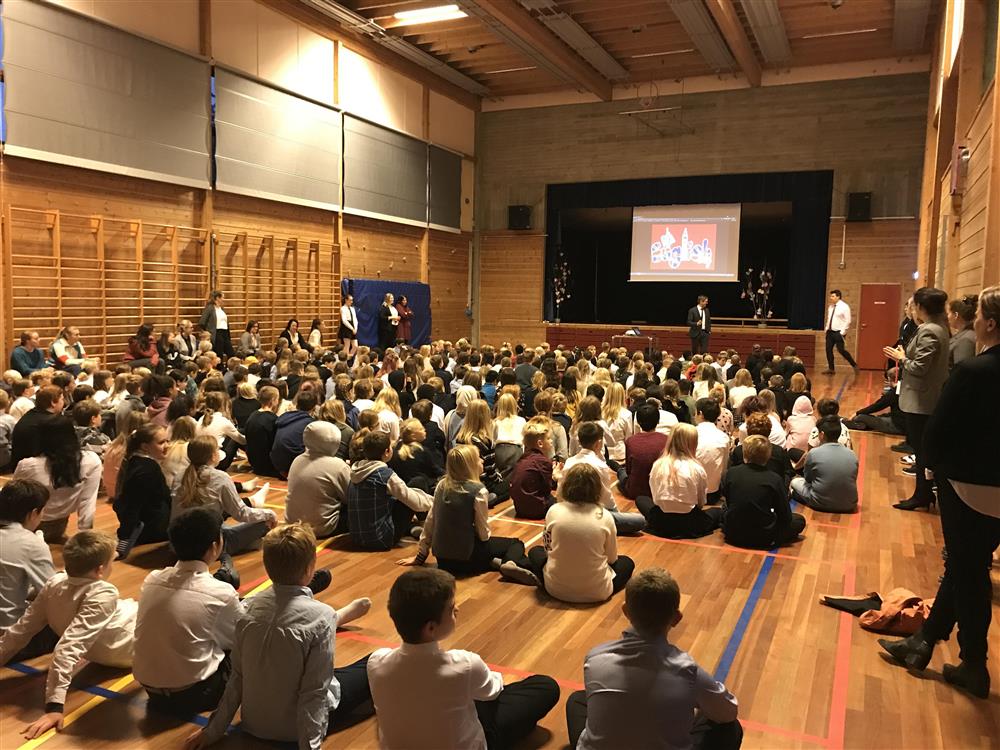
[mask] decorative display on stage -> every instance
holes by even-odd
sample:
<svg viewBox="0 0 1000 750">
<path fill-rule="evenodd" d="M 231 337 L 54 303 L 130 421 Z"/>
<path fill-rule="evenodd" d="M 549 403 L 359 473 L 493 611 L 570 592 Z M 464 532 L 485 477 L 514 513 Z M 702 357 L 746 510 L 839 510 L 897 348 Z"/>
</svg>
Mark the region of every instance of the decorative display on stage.
<svg viewBox="0 0 1000 750">
<path fill-rule="evenodd" d="M 744 290 L 741 294 L 741 299 L 747 300 L 752 307 L 754 319 L 765 320 L 773 317 L 773 311 L 771 306 L 770 295 L 774 287 L 774 272 L 766 268 L 759 271 L 756 276 L 753 268 L 748 268 L 744 275 Z"/>
</svg>

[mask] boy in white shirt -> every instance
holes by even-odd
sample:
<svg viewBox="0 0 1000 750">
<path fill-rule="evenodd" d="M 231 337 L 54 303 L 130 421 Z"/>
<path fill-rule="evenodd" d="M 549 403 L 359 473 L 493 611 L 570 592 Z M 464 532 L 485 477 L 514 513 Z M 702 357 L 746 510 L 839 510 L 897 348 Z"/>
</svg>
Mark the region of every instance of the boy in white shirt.
<svg viewBox="0 0 1000 750">
<path fill-rule="evenodd" d="M 17 623 L 0 634 L 0 664 L 5 664 L 47 625 L 59 636 L 48 672 L 45 696 L 45 714 L 22 731 L 27 739 L 33 739 L 53 728 L 62 729 L 64 704 L 71 680 L 85 660 L 112 667 L 127 668 L 132 664 L 137 603 L 131 599 L 120 599 L 118 589 L 106 580 L 110 574 L 117 541 L 105 533 L 88 530 L 79 532 L 67 541 L 63 549 L 66 571 L 55 574 L 45 585 Z"/>
<path fill-rule="evenodd" d="M 0 628 L 7 629 L 17 623 L 29 605 L 55 571 L 49 547 L 36 532 L 44 506 L 48 500 L 49 492 L 45 486 L 35 480 L 11 480 L 0 491 Z M 19 661 L 35 657 L 52 651 L 59 637 L 46 624 L 13 659 Z"/>
<path fill-rule="evenodd" d="M 730 437 L 716 426 L 721 409 L 718 402 L 710 398 L 701 398 L 697 402 L 696 428 L 698 432 L 697 459 L 707 473 L 707 501 L 710 506 L 719 502 L 722 479 L 728 465 L 730 444 Z"/>
<path fill-rule="evenodd" d="M 617 534 L 622 535 L 637 534 L 646 527 L 646 519 L 639 513 L 629 513 L 618 511 L 611 491 L 617 480 L 616 475 L 602 457 L 604 452 L 603 429 L 598 422 L 585 422 L 579 425 L 577 433 L 580 449 L 576 454 L 567 459 L 563 468 L 563 474 L 576 464 L 585 463 L 594 467 L 598 472 L 602 481 L 601 505 L 607 509 L 614 520 Z"/>
<path fill-rule="evenodd" d="M 478 654 L 457 649 L 442 651 L 438 642 L 451 636 L 456 628 L 455 580 L 451 574 L 435 568 L 417 568 L 400 574 L 389 592 L 388 611 L 404 644 L 395 649 L 381 648 L 369 656 L 367 671 L 379 726 L 379 745 L 384 750 L 434 750 L 441 748 L 461 748 L 465 750 L 507 748 L 528 736 L 559 699 L 559 687 L 552 678 L 538 674 L 504 687 L 502 675 L 491 670 Z"/>
<path fill-rule="evenodd" d="M 36 388 L 29 379 L 23 379 L 14 382 L 11 387 L 11 393 L 13 400 L 9 409 L 9 414 L 16 422 L 26 413 L 36 407 L 33 398 Z"/>
<path fill-rule="evenodd" d="M 168 532 L 171 544 L 179 560 L 174 566 L 150 572 L 143 583 L 140 593 L 136 634 L 134 673 L 137 681 L 145 687 L 151 708 L 173 714 L 186 715 L 214 709 L 222 696 L 231 668 L 228 653 L 232 648 L 236 618 L 244 611 L 233 585 L 240 585 L 227 556 L 223 556 L 223 566 L 214 577 L 209 571 L 209 563 L 221 558 L 223 548 L 221 515 L 208 508 L 193 508 L 178 515 L 171 521 Z"/>
<path fill-rule="evenodd" d="M 696 663 L 691 656 L 670 642 L 669 633 L 681 620 L 679 586 L 665 570 L 652 568 L 640 572 L 627 583 L 623 610 L 631 625 L 618 640 L 597 646 L 588 653 L 584 666 L 586 690 L 577 691 L 568 698 L 566 710 L 570 747 L 576 750 L 617 750 L 621 748 L 640 748 L 660 750 L 683 747 L 699 750 L 737 750 L 741 745 L 743 730 L 737 719 L 738 702 L 730 692 Z"/>
</svg>

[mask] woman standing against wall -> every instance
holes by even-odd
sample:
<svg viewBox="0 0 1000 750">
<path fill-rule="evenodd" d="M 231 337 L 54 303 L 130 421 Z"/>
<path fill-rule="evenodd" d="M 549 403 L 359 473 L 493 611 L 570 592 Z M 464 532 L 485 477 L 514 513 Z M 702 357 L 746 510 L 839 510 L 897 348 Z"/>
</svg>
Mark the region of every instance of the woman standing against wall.
<svg viewBox="0 0 1000 750">
<path fill-rule="evenodd" d="M 199 327 L 211 335 L 213 344 L 213 349 L 217 355 L 225 361 L 235 355 L 231 341 L 228 316 L 223 306 L 224 293 L 218 290 L 213 290 L 199 320 Z"/>
</svg>

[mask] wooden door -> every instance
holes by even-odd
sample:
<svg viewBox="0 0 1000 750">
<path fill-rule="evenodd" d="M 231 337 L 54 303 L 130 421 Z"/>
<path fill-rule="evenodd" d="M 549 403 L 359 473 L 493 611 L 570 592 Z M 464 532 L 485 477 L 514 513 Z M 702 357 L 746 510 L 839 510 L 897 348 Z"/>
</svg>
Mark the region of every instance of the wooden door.
<svg viewBox="0 0 1000 750">
<path fill-rule="evenodd" d="M 861 288 L 861 300 L 859 313 L 857 359 L 860 369 L 880 370 L 884 367 L 886 359 L 882 352 L 883 347 L 892 345 L 898 337 L 899 324 L 902 318 L 901 284 L 896 283 L 862 283 Z"/>
</svg>

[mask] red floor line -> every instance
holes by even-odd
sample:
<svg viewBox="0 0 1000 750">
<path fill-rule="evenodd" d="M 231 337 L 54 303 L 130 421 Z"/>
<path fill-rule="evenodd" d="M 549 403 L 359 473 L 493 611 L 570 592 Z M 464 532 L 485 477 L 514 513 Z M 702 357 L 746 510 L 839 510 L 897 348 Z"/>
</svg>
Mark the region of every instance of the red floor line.
<svg viewBox="0 0 1000 750">
<path fill-rule="evenodd" d="M 740 722 L 745 730 L 762 732 L 768 734 L 811 743 L 824 747 L 828 747 L 829 741 L 825 738 L 796 731 L 773 726 L 742 718 L 740 718 Z"/>
<path fill-rule="evenodd" d="M 845 741 L 850 669 L 852 632 L 855 626 L 854 619 L 849 613 L 841 612 L 839 616 L 839 626 L 830 709 L 828 732 L 828 746 L 833 750 L 842 750 Z M 849 596 L 854 594 L 856 577 L 856 566 L 850 562 L 845 569 L 843 595 Z"/>
</svg>

